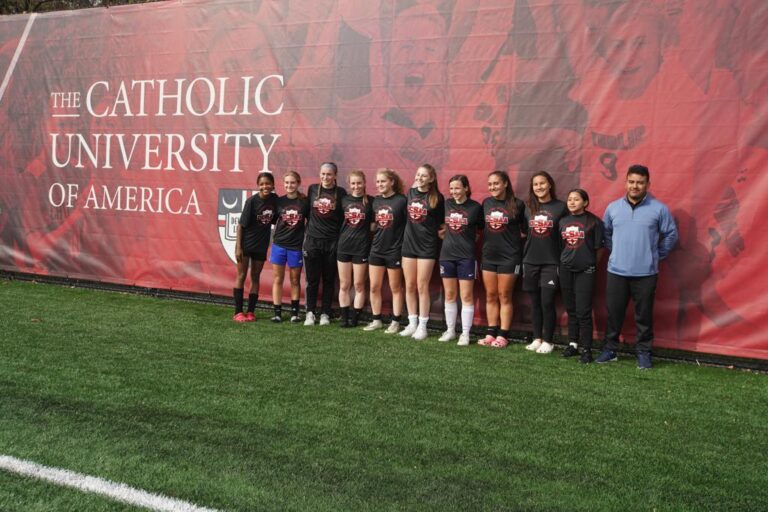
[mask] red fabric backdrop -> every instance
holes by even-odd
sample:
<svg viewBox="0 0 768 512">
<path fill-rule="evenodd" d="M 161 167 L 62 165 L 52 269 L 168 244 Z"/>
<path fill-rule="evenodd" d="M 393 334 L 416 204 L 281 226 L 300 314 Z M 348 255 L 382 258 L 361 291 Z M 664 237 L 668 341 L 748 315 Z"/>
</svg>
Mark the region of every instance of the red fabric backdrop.
<svg viewBox="0 0 768 512">
<path fill-rule="evenodd" d="M 662 266 L 656 311 L 658 344 L 664 347 L 768 359 L 768 321 L 762 272 L 768 246 L 762 221 L 768 214 L 768 125 L 767 3 L 761 0 L 649 1 L 540 0 L 424 1 L 285 0 L 281 1 L 177 2 L 0 19 L 0 77 L 4 79 L 0 104 L 0 268 L 10 270 L 198 292 L 229 294 L 234 276 L 231 230 L 246 190 L 254 189 L 256 174 L 266 167 L 279 179 L 290 168 L 304 175 L 304 186 L 316 182 L 321 161 L 339 162 L 341 182 L 352 167 L 366 170 L 372 188 L 373 169 L 384 166 L 397 170 L 409 184 L 419 163 L 430 162 L 439 169 L 442 190 L 450 174 L 467 173 L 478 199 L 484 197 L 487 172 L 501 168 L 511 174 L 517 195 L 527 197 L 530 175 L 541 168 L 554 174 L 560 195 L 578 184 L 592 194 L 591 210 L 600 215 L 607 203 L 623 194 L 623 177 L 630 163 L 649 165 L 653 193 L 672 208 L 681 232 L 681 244 Z M 527 301 L 521 295 L 514 319 L 519 328 L 527 325 Z M 598 327 L 603 327 L 603 293 L 596 302 Z M 436 285 L 434 314 L 440 315 L 440 292 Z M 264 293 L 271 283 L 268 269 L 262 276 Z"/>
</svg>

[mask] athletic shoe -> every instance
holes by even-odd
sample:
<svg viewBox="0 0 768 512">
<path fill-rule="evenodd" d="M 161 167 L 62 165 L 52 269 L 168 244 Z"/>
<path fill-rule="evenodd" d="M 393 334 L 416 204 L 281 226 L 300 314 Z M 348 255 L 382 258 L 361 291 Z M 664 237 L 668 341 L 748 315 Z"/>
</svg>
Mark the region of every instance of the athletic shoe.
<svg viewBox="0 0 768 512">
<path fill-rule="evenodd" d="M 248 322 L 255 322 L 256 320 L 255 314 L 252 312 L 248 312 L 246 313 L 245 314 L 247 323 Z"/>
<path fill-rule="evenodd" d="M 489 334 L 486 335 L 486 336 L 478 341 L 478 345 L 481 346 L 491 346 L 493 343 L 497 338 Z"/>
<path fill-rule="evenodd" d="M 307 311 L 306 316 L 304 323 L 305 326 L 314 326 L 315 324 L 315 316 L 313 312 L 308 312 Z"/>
<path fill-rule="evenodd" d="M 507 347 L 509 342 L 508 341 L 505 337 L 501 336 L 497 336 L 494 340 L 490 346 L 494 348 L 505 348 Z"/>
<path fill-rule="evenodd" d="M 470 337 L 468 333 L 462 333 L 459 338 L 458 342 L 457 343 L 458 346 L 469 346 L 470 344 Z"/>
<path fill-rule="evenodd" d="M 593 362 L 592 354 L 591 350 L 584 350 L 581 355 L 579 359 L 579 363 L 584 364 L 588 364 Z"/>
<path fill-rule="evenodd" d="M 321 314 L 319 324 L 321 326 L 326 326 L 330 325 L 330 319 L 329 315 L 325 314 Z"/>
<path fill-rule="evenodd" d="M 530 351 L 536 351 L 541 347 L 542 343 L 543 342 L 539 339 L 535 339 L 532 343 L 528 344 L 525 348 Z"/>
<path fill-rule="evenodd" d="M 639 352 L 637 355 L 637 368 L 643 370 L 650 370 L 653 368 L 651 354 L 650 352 Z"/>
<path fill-rule="evenodd" d="M 398 334 L 401 336 L 405 337 L 409 337 L 413 336 L 417 329 L 418 325 L 419 324 L 410 324 L 410 323 Z"/>
<path fill-rule="evenodd" d="M 344 328 L 348 328 L 352 327 L 352 325 L 349 320 L 348 318 L 343 320 L 342 320 L 339 326 L 339 327 Z"/>
<path fill-rule="evenodd" d="M 302 321 L 298 315 L 294 315 L 290 317 L 290 322 L 293 323 L 298 323 Z"/>
<path fill-rule="evenodd" d="M 542 342 L 540 346 L 536 351 L 536 353 L 541 354 L 547 354 L 551 353 L 554 347 L 554 345 L 550 343 L 546 342 Z"/>
<path fill-rule="evenodd" d="M 618 360 L 617 354 L 613 351 L 608 349 L 604 349 L 595 360 L 596 363 L 601 364 L 605 363 L 614 362 Z"/>
<path fill-rule="evenodd" d="M 243 323 L 248 322 L 247 316 L 242 312 L 241 312 L 234 314 L 233 319 L 234 321 L 239 323 Z"/>
<path fill-rule="evenodd" d="M 456 338 L 456 334 L 454 330 L 449 329 L 444 332 L 437 340 L 443 342 L 447 342 L 451 341 Z"/>
<path fill-rule="evenodd" d="M 575 356 L 579 354 L 578 348 L 570 344 L 563 350 L 562 355 L 562 357 L 566 358 Z"/>
<path fill-rule="evenodd" d="M 425 340 L 428 336 L 428 332 L 426 328 L 427 327 L 417 327 L 417 328 L 413 335 L 412 336 L 413 339 L 419 341 Z"/>
<path fill-rule="evenodd" d="M 372 331 L 383 328 L 383 324 L 381 320 L 372 320 L 368 325 L 363 328 L 364 331 Z"/>
<path fill-rule="evenodd" d="M 282 317 L 279 315 L 275 315 L 271 318 L 271 322 L 276 323 L 281 323 L 282 321 Z"/>
<path fill-rule="evenodd" d="M 394 334 L 398 333 L 400 326 L 399 322 L 392 320 L 390 324 L 385 331 L 386 334 Z"/>
</svg>

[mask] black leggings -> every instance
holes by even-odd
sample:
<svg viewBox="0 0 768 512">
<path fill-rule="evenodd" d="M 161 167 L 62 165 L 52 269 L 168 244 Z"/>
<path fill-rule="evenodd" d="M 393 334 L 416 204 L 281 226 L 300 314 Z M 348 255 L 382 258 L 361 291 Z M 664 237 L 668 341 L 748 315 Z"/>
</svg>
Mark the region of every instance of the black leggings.
<svg viewBox="0 0 768 512">
<path fill-rule="evenodd" d="M 322 314 L 332 315 L 332 302 L 334 294 L 337 269 L 335 239 L 331 244 L 314 243 L 315 247 L 304 251 L 304 262 L 306 278 L 306 311 L 315 313 L 319 288 L 322 280 Z"/>
<path fill-rule="evenodd" d="M 563 302 L 568 314 L 568 336 L 569 342 L 573 342 L 585 349 L 590 349 L 592 345 L 592 336 L 593 328 L 592 311 L 593 295 L 596 275 L 594 271 L 573 272 L 561 266 L 560 271 L 560 283 L 562 291 Z"/>
<path fill-rule="evenodd" d="M 533 335 L 534 339 L 539 339 L 551 343 L 553 338 L 554 328 L 556 320 L 556 311 L 555 304 L 556 288 L 540 287 L 530 293 L 532 304 L 532 313 Z"/>
</svg>

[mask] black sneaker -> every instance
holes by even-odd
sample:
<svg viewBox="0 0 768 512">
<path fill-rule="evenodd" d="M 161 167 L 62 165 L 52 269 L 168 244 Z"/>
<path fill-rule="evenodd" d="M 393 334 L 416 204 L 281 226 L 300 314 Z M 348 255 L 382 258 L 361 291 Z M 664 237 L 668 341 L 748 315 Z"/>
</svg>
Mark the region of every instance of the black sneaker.
<svg viewBox="0 0 768 512">
<path fill-rule="evenodd" d="M 348 328 L 352 327 L 352 324 L 350 322 L 348 318 L 347 319 L 343 319 L 340 324 L 339 327 L 344 328 Z"/>
<path fill-rule="evenodd" d="M 650 352 L 639 352 L 637 355 L 637 368 L 643 370 L 650 370 L 653 368 L 651 355 Z"/>
<path fill-rule="evenodd" d="M 275 315 L 271 318 L 271 322 L 276 323 L 281 323 L 282 321 L 282 317 L 279 315 Z"/>
<path fill-rule="evenodd" d="M 593 362 L 593 359 L 591 350 L 584 350 L 581 355 L 579 359 L 579 363 L 584 364 L 588 364 Z"/>
<path fill-rule="evenodd" d="M 618 360 L 617 354 L 613 351 L 608 349 L 604 349 L 599 355 L 595 361 L 596 363 L 601 364 L 605 363 L 614 362 Z"/>
<path fill-rule="evenodd" d="M 566 358 L 575 356 L 579 354 L 578 348 L 570 344 L 563 350 L 562 354 L 562 358 Z"/>
</svg>

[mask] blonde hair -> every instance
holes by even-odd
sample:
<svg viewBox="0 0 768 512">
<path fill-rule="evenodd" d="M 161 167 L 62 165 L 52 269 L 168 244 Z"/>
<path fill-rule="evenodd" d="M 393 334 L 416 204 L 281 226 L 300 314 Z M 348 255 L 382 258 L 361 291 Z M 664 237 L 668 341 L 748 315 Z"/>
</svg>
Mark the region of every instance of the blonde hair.
<svg viewBox="0 0 768 512">
<path fill-rule="evenodd" d="M 283 179 L 287 176 L 291 176 L 295 178 L 297 182 L 297 183 L 300 187 L 302 181 L 300 176 L 298 172 L 291 170 L 284 172 Z M 301 191 L 297 189 L 298 198 L 303 199 L 306 197 Z"/>
<path fill-rule="evenodd" d="M 347 176 L 347 183 L 350 184 L 351 177 L 358 177 L 362 178 L 365 187 L 366 181 L 366 177 L 364 172 L 360 170 L 350 170 Z M 367 206 L 368 198 L 367 193 L 364 192 L 362 199 L 362 203 Z"/>
<path fill-rule="evenodd" d="M 377 170 L 377 175 L 384 175 L 393 182 L 393 189 L 396 194 L 403 194 L 403 183 L 401 178 L 396 172 L 389 168 L 381 168 Z"/>
</svg>

